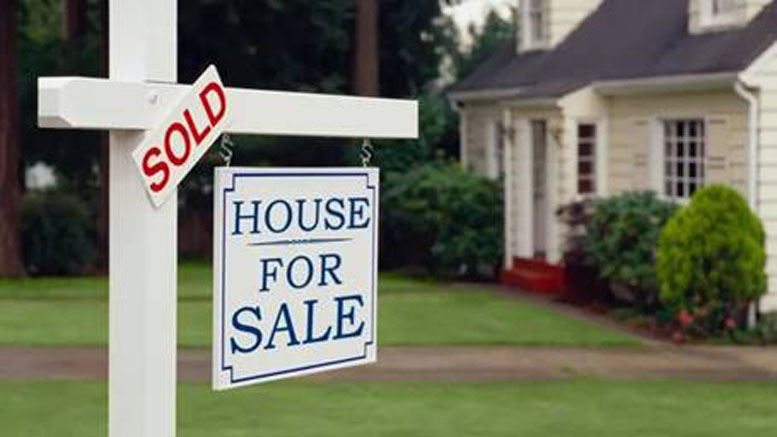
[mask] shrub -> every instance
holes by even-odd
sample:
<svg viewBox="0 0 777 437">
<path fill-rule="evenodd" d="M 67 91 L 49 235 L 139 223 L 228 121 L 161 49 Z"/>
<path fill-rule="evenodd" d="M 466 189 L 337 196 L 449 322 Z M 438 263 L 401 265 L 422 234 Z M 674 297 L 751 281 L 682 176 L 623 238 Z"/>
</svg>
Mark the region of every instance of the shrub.
<svg viewBox="0 0 777 437">
<path fill-rule="evenodd" d="M 595 262 L 588 248 L 588 237 L 586 231 L 586 227 L 595 210 L 595 199 L 586 198 L 581 200 L 575 201 L 558 208 L 556 214 L 566 230 L 564 238 L 563 259 L 565 270 L 566 285 L 563 298 L 569 302 L 580 304 L 604 301 L 608 296 L 607 284 L 601 278 Z"/>
<path fill-rule="evenodd" d="M 660 199 L 652 192 L 629 192 L 624 194 L 596 201 L 593 212 L 586 224 L 585 248 L 599 271 L 602 278 L 607 281 L 620 298 L 630 300 L 644 310 L 653 309 L 657 302 L 658 290 L 655 271 L 655 251 L 661 229 L 675 212 L 677 207 L 671 203 Z"/>
<path fill-rule="evenodd" d="M 482 265 L 494 271 L 501 265 L 502 239 L 502 205 L 500 184 L 469 173 L 454 164 L 433 163 L 420 166 L 406 173 L 392 172 L 385 175 L 382 193 L 382 225 L 384 240 L 384 260 L 393 267 L 421 264 L 434 274 L 475 274 Z"/>
<path fill-rule="evenodd" d="M 85 204 L 74 195 L 58 191 L 30 191 L 25 194 L 22 207 L 21 226 L 24 262 L 28 273 L 32 275 L 65 275 L 82 273 L 84 267 L 94 259 L 96 253 L 95 244 L 90 232 L 91 222 Z"/>
<path fill-rule="evenodd" d="M 745 200 L 733 189 L 717 185 L 707 187 L 695 193 L 687 207 L 670 220 L 660 237 L 658 251 L 657 268 L 662 300 L 676 310 L 683 328 L 706 336 L 733 328 L 742 323 L 743 316 L 748 304 L 762 295 L 766 288 L 765 261 L 765 233 L 759 218 L 751 212 Z"/>
</svg>

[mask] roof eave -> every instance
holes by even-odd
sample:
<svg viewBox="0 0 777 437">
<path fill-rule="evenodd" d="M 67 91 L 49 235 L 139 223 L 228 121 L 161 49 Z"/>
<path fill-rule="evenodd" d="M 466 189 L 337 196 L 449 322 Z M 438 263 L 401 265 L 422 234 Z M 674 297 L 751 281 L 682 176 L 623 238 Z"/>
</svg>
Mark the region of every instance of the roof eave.
<svg viewBox="0 0 777 437">
<path fill-rule="evenodd" d="M 722 73 L 714 73 L 683 75 L 664 76 L 619 80 L 594 81 L 591 86 L 597 93 L 607 96 L 616 96 L 685 91 L 704 91 L 714 89 L 722 89 L 731 87 L 739 78 L 739 72 L 724 72 Z"/>
<path fill-rule="evenodd" d="M 520 96 L 524 88 L 505 88 L 503 89 L 490 89 L 474 90 L 454 91 L 448 93 L 450 99 L 458 102 L 495 100 L 499 99 L 520 97 Z"/>
</svg>

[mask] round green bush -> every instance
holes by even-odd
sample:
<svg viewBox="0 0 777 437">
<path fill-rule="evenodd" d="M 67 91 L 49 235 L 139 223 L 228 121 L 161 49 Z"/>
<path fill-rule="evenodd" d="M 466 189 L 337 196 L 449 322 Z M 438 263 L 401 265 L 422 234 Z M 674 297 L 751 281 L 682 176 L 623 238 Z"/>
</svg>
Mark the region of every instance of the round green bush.
<svg viewBox="0 0 777 437">
<path fill-rule="evenodd" d="M 59 191 L 30 191 L 25 194 L 22 207 L 22 238 L 24 262 L 28 273 L 32 275 L 70 275 L 82 273 L 85 267 L 95 259 L 96 251 L 94 239 L 92 238 L 91 223 L 86 205 L 75 195 Z"/>
<path fill-rule="evenodd" d="M 751 210 L 740 194 L 727 186 L 713 185 L 696 192 L 688 205 L 672 218 L 662 232 L 658 243 L 657 268 L 661 300 L 682 313 L 684 318 L 689 319 L 685 324 L 692 323 L 691 319 L 697 316 L 705 320 L 711 330 L 718 330 L 728 323 L 749 303 L 761 296 L 766 290 L 765 255 L 765 233 L 759 218 Z"/>
</svg>

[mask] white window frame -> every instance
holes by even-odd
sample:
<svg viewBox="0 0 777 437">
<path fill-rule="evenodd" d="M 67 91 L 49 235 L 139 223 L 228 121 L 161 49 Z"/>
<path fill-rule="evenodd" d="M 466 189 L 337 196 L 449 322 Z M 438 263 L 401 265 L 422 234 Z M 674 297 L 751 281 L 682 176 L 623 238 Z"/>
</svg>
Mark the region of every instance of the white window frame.
<svg viewBox="0 0 777 437">
<path fill-rule="evenodd" d="M 697 0 L 701 2 L 701 25 L 707 27 L 722 27 L 734 25 L 740 21 L 742 5 L 742 0 Z M 720 11 L 716 12 L 716 7 L 721 7 L 726 5 L 730 5 L 731 9 L 727 11 Z"/>
<path fill-rule="evenodd" d="M 654 185 L 660 197 L 669 200 L 682 204 L 690 200 L 690 186 L 694 181 L 697 191 L 707 184 L 707 159 L 709 151 L 709 123 L 707 118 L 703 116 L 684 116 L 656 117 L 655 130 L 656 146 L 654 150 L 657 150 L 656 159 L 652 162 L 656 167 L 656 178 Z M 701 140 L 701 148 L 697 149 L 696 154 L 697 174 L 692 178 L 689 174 L 690 162 L 686 162 L 686 166 L 682 178 L 684 186 L 684 192 L 681 198 L 675 194 L 677 181 L 673 181 L 672 193 L 668 193 L 666 188 L 667 180 L 666 166 L 669 162 L 666 153 L 666 144 L 667 140 L 666 131 L 667 122 L 701 122 L 704 131 L 703 135 L 695 137 Z M 684 152 L 684 159 L 691 159 L 690 154 L 686 146 Z M 683 139 L 691 138 L 684 134 Z M 669 164 L 677 165 L 676 161 Z"/>
<path fill-rule="evenodd" d="M 521 0 L 521 27 L 521 45 L 522 51 L 545 49 L 549 45 L 548 12 L 548 5 L 547 0 Z M 534 19 L 538 14 L 540 18 L 541 34 L 540 38 L 536 37 L 536 29 L 534 25 Z M 534 2 L 539 2 L 539 8 L 535 8 L 536 4 Z"/>
</svg>

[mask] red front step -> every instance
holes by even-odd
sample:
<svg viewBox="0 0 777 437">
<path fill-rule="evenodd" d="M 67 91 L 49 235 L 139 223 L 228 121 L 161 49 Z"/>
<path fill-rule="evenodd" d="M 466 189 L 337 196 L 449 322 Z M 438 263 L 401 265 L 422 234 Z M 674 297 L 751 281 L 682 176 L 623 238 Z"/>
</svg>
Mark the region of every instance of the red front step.
<svg viewBox="0 0 777 437">
<path fill-rule="evenodd" d="M 555 266 L 539 260 L 517 258 L 514 261 L 513 267 L 509 270 L 503 271 L 500 276 L 500 282 L 504 285 L 511 287 L 517 287 L 524 290 L 544 294 L 557 294 L 563 292 L 564 288 L 564 269 L 559 266 Z"/>
</svg>

